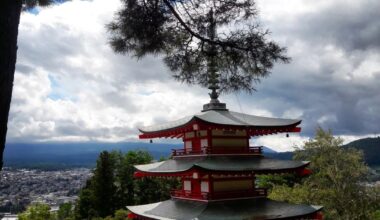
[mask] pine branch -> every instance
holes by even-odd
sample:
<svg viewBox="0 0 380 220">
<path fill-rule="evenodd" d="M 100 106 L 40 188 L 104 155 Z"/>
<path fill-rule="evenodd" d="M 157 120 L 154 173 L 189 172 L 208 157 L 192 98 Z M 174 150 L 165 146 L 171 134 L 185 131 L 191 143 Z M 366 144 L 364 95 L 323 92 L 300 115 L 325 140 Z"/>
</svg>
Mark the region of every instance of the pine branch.
<svg viewBox="0 0 380 220">
<path fill-rule="evenodd" d="M 246 51 L 250 51 L 250 48 L 242 47 L 239 46 L 235 43 L 228 41 L 212 40 L 208 38 L 202 36 L 191 29 L 184 21 L 175 9 L 170 3 L 169 0 L 163 0 L 163 1 L 175 17 L 185 30 L 189 33 L 194 37 L 195 37 L 203 42 L 206 42 L 213 45 L 218 45 L 222 47 L 229 47 L 240 50 Z"/>
</svg>

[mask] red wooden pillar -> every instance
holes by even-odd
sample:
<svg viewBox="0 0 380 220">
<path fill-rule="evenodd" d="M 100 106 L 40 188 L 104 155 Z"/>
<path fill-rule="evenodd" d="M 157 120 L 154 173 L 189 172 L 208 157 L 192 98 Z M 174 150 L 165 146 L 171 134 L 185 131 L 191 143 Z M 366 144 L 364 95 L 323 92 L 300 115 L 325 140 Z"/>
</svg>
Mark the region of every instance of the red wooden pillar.
<svg viewBox="0 0 380 220">
<path fill-rule="evenodd" d="M 246 152 L 249 152 L 250 150 L 250 144 L 249 143 L 250 137 L 248 129 L 245 130 L 246 132 L 247 137 L 246 135 L 247 142 L 245 143 L 247 143 L 246 146 L 247 144 L 246 148 Z"/>
<path fill-rule="evenodd" d="M 195 132 L 195 136 L 192 140 L 192 150 L 196 152 L 200 152 L 201 148 L 201 141 L 199 133 L 199 131 L 197 131 Z"/>
<path fill-rule="evenodd" d="M 212 153 L 212 147 L 213 149 L 212 144 L 212 131 L 209 127 L 209 129 L 207 129 L 207 135 L 208 143 L 208 147 L 209 153 Z"/>
<path fill-rule="evenodd" d="M 318 220 L 323 220 L 323 216 L 321 212 L 319 212 L 315 213 L 315 215 L 313 217 L 313 219 Z"/>
<path fill-rule="evenodd" d="M 212 174 L 209 174 L 209 194 L 212 199 L 214 196 L 214 180 Z"/>
</svg>

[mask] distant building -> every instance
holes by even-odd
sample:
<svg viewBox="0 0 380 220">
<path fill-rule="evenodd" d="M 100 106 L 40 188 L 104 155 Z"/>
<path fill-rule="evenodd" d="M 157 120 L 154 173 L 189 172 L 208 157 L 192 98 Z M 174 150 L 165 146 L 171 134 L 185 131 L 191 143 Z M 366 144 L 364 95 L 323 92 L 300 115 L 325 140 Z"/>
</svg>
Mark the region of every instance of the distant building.
<svg viewBox="0 0 380 220">
<path fill-rule="evenodd" d="M 1 218 L 2 216 L 1 220 L 18 220 L 18 216 L 14 214 L 5 213 L 3 216 L 0 215 Z"/>
</svg>

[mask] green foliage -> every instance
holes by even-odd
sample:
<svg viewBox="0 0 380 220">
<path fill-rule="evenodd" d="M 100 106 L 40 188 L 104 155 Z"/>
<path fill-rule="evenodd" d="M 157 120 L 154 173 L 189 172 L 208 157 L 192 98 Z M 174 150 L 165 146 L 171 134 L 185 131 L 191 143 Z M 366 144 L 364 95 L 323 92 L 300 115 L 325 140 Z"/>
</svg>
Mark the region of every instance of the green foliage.
<svg viewBox="0 0 380 220">
<path fill-rule="evenodd" d="M 142 151 L 130 151 L 125 154 L 118 151 L 114 151 L 110 153 L 106 152 L 102 152 L 99 157 L 96 168 L 94 171 L 94 175 L 87 183 L 85 187 L 81 190 L 75 210 L 76 215 L 76 219 L 91 219 L 96 217 L 100 217 L 108 219 L 112 219 L 112 215 L 115 214 L 115 219 L 121 219 L 125 212 L 121 211 L 127 205 L 132 205 L 146 203 L 157 202 L 161 200 L 169 198 L 169 190 L 178 186 L 179 184 L 177 180 L 166 180 L 145 178 L 141 179 L 135 179 L 133 175 L 135 171 L 134 165 L 150 163 L 153 159 L 149 153 Z"/>
<path fill-rule="evenodd" d="M 99 217 L 105 217 L 110 214 L 111 214 L 116 210 L 115 206 L 117 205 L 117 198 L 116 196 L 117 188 L 115 184 L 116 177 L 115 176 L 116 171 L 115 164 L 115 159 L 113 155 L 106 151 L 100 153 L 95 170 L 94 171 L 94 175 L 91 179 L 87 181 L 86 186 L 81 190 L 77 204 L 76 209 L 76 219 Z"/>
<path fill-rule="evenodd" d="M 27 209 L 27 210 L 23 212 L 18 215 L 19 220 L 56 220 L 55 215 L 50 212 L 50 208 L 47 204 L 37 203 L 36 204 L 30 205 Z"/>
<path fill-rule="evenodd" d="M 135 170 L 134 165 L 150 163 L 153 159 L 151 155 L 147 152 L 141 151 L 130 151 L 124 155 L 120 152 L 112 152 L 117 169 L 116 170 L 116 180 L 118 187 L 117 193 L 118 197 L 118 205 L 117 209 L 121 209 L 127 205 L 131 205 L 135 204 L 135 197 L 137 196 L 135 192 L 135 181 L 133 177 Z"/>
<path fill-rule="evenodd" d="M 114 220 L 124 220 L 128 218 L 128 211 L 124 210 L 125 209 L 121 209 L 116 211 L 114 217 L 115 215 Z"/>
<path fill-rule="evenodd" d="M 372 213 L 372 217 L 370 219 L 376 220 L 380 220 L 380 188 L 379 184 L 368 189 L 368 196 L 370 197 L 371 203 L 371 210 L 376 210 Z"/>
<path fill-rule="evenodd" d="M 86 186 L 80 191 L 79 198 L 76 204 L 75 209 L 75 219 L 81 219 L 91 217 L 95 216 L 93 215 L 94 211 L 92 211 L 92 202 L 94 199 L 93 193 L 90 187 L 91 181 L 92 180 L 88 180 Z"/>
<path fill-rule="evenodd" d="M 70 203 L 64 203 L 59 206 L 59 209 L 57 213 L 57 219 L 60 220 L 73 220 L 74 218 L 73 205 Z"/>
<path fill-rule="evenodd" d="M 315 138 L 305 143 L 304 149 L 297 149 L 294 158 L 297 160 L 305 160 L 312 161 L 309 168 L 314 172 L 300 184 L 295 184 L 293 188 L 285 185 L 278 185 L 274 186 L 269 196 L 272 199 L 297 203 L 315 204 L 324 206 L 324 211 L 325 219 L 371 219 L 378 206 L 378 197 L 374 189 L 366 186 L 363 183 L 368 173 L 368 168 L 363 162 L 363 156 L 361 152 L 355 149 L 346 149 L 342 147 L 342 140 L 338 138 L 333 137 L 330 131 L 327 132 L 319 128 L 316 133 Z"/>
<path fill-rule="evenodd" d="M 144 178 L 143 179 L 139 179 L 135 180 L 134 191 L 135 189 L 135 204 L 145 204 L 165 200 L 170 198 L 170 190 L 173 189 L 178 188 L 180 182 L 176 179 L 172 179 Z"/>
<path fill-rule="evenodd" d="M 115 196 L 117 191 L 115 183 L 115 171 L 116 171 L 114 159 L 108 151 L 103 151 L 99 156 L 97 161 L 97 165 L 92 178 L 91 188 L 93 195 L 94 200 L 92 202 L 92 208 L 97 211 L 97 216 L 104 217 L 115 211 L 116 200 Z"/>
<path fill-rule="evenodd" d="M 21 220 L 74 220 L 73 204 L 69 203 L 64 203 L 60 205 L 58 210 L 57 213 L 51 212 L 50 210 L 50 206 L 46 204 L 42 203 L 37 203 L 31 205 L 27 207 L 27 210 L 19 214 L 18 217 Z"/>
<path fill-rule="evenodd" d="M 214 0 L 193 0 L 183 1 L 161 0 L 122 0 L 123 7 L 116 15 L 116 19 L 108 26 L 111 36 L 110 43 L 114 51 L 121 53 L 130 53 L 139 58 L 148 54 L 163 54 L 165 63 L 174 72 L 173 77 L 181 82 L 192 84 L 198 84 L 207 87 L 209 79 L 208 70 L 210 57 L 213 57 L 215 70 L 220 74 L 220 88 L 222 92 L 238 91 L 242 90 L 250 92 L 254 91 L 253 84 L 269 74 L 274 62 L 280 61 L 288 62 L 289 58 L 284 55 L 286 50 L 268 39 L 269 31 L 262 29 L 256 20 L 257 14 L 254 0 L 230 0 L 226 1 Z"/>
<path fill-rule="evenodd" d="M 286 185 L 274 185 L 269 196 L 269 198 L 276 200 L 288 202 L 298 204 L 313 204 L 313 201 L 311 201 L 310 196 L 311 196 L 310 189 L 303 185 L 299 185 L 297 184 L 292 187 L 290 187 Z"/>
<path fill-rule="evenodd" d="M 378 210 L 374 212 L 373 215 L 372 219 L 375 220 L 380 220 L 380 210 Z"/>
<path fill-rule="evenodd" d="M 279 185 L 293 186 L 296 183 L 300 182 L 300 178 L 293 174 L 274 174 L 272 175 L 258 175 L 256 176 L 257 180 L 257 187 L 261 188 L 265 188 L 271 190 L 274 186 Z"/>
<path fill-rule="evenodd" d="M 119 209 L 118 211 L 117 209 L 113 216 L 110 215 L 104 218 L 98 217 L 89 218 L 87 219 L 96 220 L 127 220 L 128 218 L 128 213 L 129 213 L 128 211 L 123 209 Z"/>
</svg>

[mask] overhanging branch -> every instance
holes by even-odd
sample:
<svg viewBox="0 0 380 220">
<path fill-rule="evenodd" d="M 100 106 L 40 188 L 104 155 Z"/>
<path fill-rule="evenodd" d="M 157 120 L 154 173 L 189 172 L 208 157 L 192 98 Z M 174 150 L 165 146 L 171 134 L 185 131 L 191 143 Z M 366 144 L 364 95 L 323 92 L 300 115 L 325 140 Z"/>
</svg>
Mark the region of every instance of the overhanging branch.
<svg viewBox="0 0 380 220">
<path fill-rule="evenodd" d="M 202 36 L 194 31 L 188 26 L 177 12 L 174 7 L 170 4 L 169 0 L 163 0 L 163 1 L 178 21 L 183 27 L 187 31 L 193 36 L 197 38 L 203 42 L 206 42 L 214 45 L 218 45 L 224 47 L 230 47 L 236 49 L 245 51 L 249 51 L 250 50 L 249 48 L 241 47 L 231 42 L 225 42 L 218 40 L 212 40 L 208 38 Z"/>
</svg>

